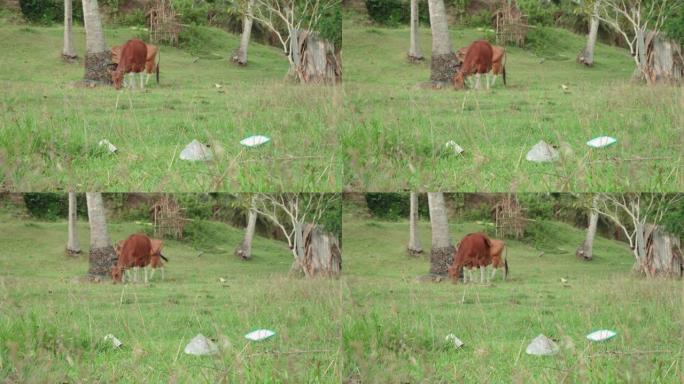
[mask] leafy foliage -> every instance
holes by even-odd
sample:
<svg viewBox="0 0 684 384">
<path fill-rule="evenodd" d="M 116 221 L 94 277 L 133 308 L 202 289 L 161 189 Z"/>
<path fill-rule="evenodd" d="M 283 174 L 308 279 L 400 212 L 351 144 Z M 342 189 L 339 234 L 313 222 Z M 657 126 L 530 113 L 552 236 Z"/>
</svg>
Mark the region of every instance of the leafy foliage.
<svg viewBox="0 0 684 384">
<path fill-rule="evenodd" d="M 32 217 L 44 220 L 57 220 L 66 219 L 68 215 L 68 193 L 26 193 L 23 197 L 27 210 Z M 87 217 L 87 208 L 85 194 L 77 194 L 77 215 L 83 217 Z"/>
<path fill-rule="evenodd" d="M 410 0 L 365 0 L 367 10 L 370 18 L 377 23 L 383 25 L 395 27 L 404 24 L 410 23 Z M 429 24 L 429 14 L 427 1 L 421 1 L 419 4 L 419 23 Z"/>
<path fill-rule="evenodd" d="M 64 0 L 20 0 L 19 3 L 24 18 L 30 22 L 39 24 L 50 25 L 54 23 L 62 23 L 64 16 Z M 74 21 L 82 22 L 83 19 L 82 8 L 79 0 L 72 0 L 72 17 Z"/>
</svg>

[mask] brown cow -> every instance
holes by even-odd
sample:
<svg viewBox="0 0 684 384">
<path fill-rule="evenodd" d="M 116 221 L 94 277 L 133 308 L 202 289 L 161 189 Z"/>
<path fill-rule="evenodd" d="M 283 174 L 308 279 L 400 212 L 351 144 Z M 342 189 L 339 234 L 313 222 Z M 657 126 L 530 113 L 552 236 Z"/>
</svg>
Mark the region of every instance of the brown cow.
<svg viewBox="0 0 684 384">
<path fill-rule="evenodd" d="M 156 74 L 156 83 L 159 84 L 159 67 L 160 55 L 159 51 L 158 46 L 151 44 L 145 43 L 147 50 L 147 55 L 145 64 L 145 68 L 146 76 L 145 85 L 147 85 L 151 74 L 154 73 Z M 123 46 L 113 46 L 111 49 L 113 63 L 118 64 L 120 59 L 121 51 Z"/>
<path fill-rule="evenodd" d="M 507 259 L 504 253 L 505 247 L 505 243 L 501 240 L 491 239 L 490 242 L 491 242 L 490 253 L 491 257 L 492 273 L 490 279 L 495 278 L 496 270 L 503 267 L 504 279 L 505 281 L 508 274 L 508 266 Z"/>
<path fill-rule="evenodd" d="M 501 46 L 492 45 L 493 54 L 492 59 L 492 68 L 491 72 L 493 80 L 490 86 L 494 85 L 498 76 L 502 74 L 504 85 L 506 85 L 506 70 L 505 66 L 506 62 L 506 55 L 505 48 Z M 456 55 L 459 61 L 463 62 L 468 51 L 468 47 L 464 47 L 459 50 Z"/>
<path fill-rule="evenodd" d="M 491 256 L 490 251 L 491 243 L 488 237 L 481 233 L 473 233 L 467 235 L 462 239 L 454 253 L 454 257 L 452 265 L 448 267 L 448 273 L 450 278 L 456 282 L 464 267 L 475 268 L 480 268 L 481 274 L 481 281 L 485 281 L 484 270 L 487 265 L 491 264 Z M 464 283 L 466 280 L 464 273 Z"/>
<path fill-rule="evenodd" d="M 117 67 L 115 71 L 110 71 L 114 85 L 117 90 L 121 88 L 121 85 L 125 75 L 131 72 L 132 76 L 132 86 L 134 86 L 135 73 L 140 74 L 140 84 L 142 89 L 144 87 L 142 73 L 145 69 L 145 65 L 147 54 L 147 48 L 144 42 L 138 39 L 131 39 L 125 43 L 121 51 L 121 53 Z"/>
<path fill-rule="evenodd" d="M 162 276 L 162 280 L 164 280 L 164 264 L 163 260 L 168 262 L 168 259 L 160 252 L 164 241 L 157 239 L 150 239 L 151 248 L 150 251 L 149 263 L 143 267 L 145 268 L 150 267 L 151 269 L 149 279 L 151 280 L 156 269 L 161 269 Z M 115 247 L 117 259 L 121 258 L 123 246 L 126 240 L 120 240 Z M 137 273 L 140 266 L 134 266 L 133 269 L 134 275 L 133 280 L 137 282 Z M 145 281 L 147 281 L 147 269 L 145 269 Z M 129 271 L 124 270 L 124 274 Z"/>
<path fill-rule="evenodd" d="M 492 68 L 493 50 L 491 44 L 483 40 L 479 40 L 474 42 L 468 47 L 467 52 L 460 68 L 453 78 L 453 84 L 455 89 L 462 89 L 464 86 L 465 77 L 475 74 L 476 76 L 476 84 L 475 88 L 479 88 L 480 84 L 480 78 L 481 74 L 487 74 Z"/>
<path fill-rule="evenodd" d="M 136 267 L 143 267 L 149 264 L 152 246 L 149 237 L 142 234 L 133 234 L 127 238 L 121 246 L 121 250 L 118 256 L 117 263 L 112 269 L 112 277 L 115 282 L 121 282 L 125 270 Z"/>
</svg>

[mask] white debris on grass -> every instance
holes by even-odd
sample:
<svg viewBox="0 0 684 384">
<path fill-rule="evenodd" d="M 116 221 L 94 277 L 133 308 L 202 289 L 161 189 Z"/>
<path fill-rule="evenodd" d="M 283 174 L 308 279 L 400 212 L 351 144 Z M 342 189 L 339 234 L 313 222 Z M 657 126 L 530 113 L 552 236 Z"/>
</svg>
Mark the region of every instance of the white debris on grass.
<svg viewBox="0 0 684 384">
<path fill-rule="evenodd" d="M 548 356 L 557 354 L 560 350 L 559 346 L 552 340 L 540 333 L 526 348 L 526 353 L 530 355 L 541 356 Z"/>
<path fill-rule="evenodd" d="M 111 341 L 112 345 L 116 348 L 120 348 L 123 343 L 117 338 L 113 335 L 111 334 L 107 334 L 104 338 L 105 341 Z"/>
<path fill-rule="evenodd" d="M 559 159 L 559 153 L 554 147 L 542 140 L 541 139 L 526 155 L 526 160 L 534 162 L 544 162 L 555 161 Z"/>
<path fill-rule="evenodd" d="M 454 141 L 452 140 L 449 141 L 445 143 L 445 148 L 453 150 L 454 154 L 458 155 L 464 152 L 464 149 Z"/>
<path fill-rule="evenodd" d="M 270 141 L 270 138 L 260 135 L 255 135 L 246 138 L 240 141 L 240 144 L 245 146 L 252 147 L 258 146 L 266 143 Z"/>
<path fill-rule="evenodd" d="M 180 159 L 184 160 L 193 161 L 205 161 L 210 160 L 214 157 L 212 153 L 208 146 L 204 145 L 195 139 L 190 143 L 181 151 L 180 155 Z"/>
<path fill-rule="evenodd" d="M 266 329 L 260 329 L 251 332 L 245 335 L 245 339 L 246 338 L 253 341 L 259 341 L 264 340 L 273 336 L 275 333 L 274 331 Z"/>
<path fill-rule="evenodd" d="M 449 333 L 445 338 L 446 341 L 452 343 L 457 349 L 462 347 L 464 344 L 461 340 L 452 333 Z"/>
<path fill-rule="evenodd" d="M 617 142 L 617 139 L 612 137 L 606 136 L 600 136 L 588 141 L 586 144 L 591 147 L 596 148 L 604 148 L 614 144 Z"/>
<path fill-rule="evenodd" d="M 103 147 L 108 151 L 112 153 L 118 152 L 116 151 L 119 149 L 106 139 L 103 139 L 99 141 L 98 145 L 99 147 Z"/>
<path fill-rule="evenodd" d="M 215 354 L 219 352 L 218 347 L 212 341 L 201 334 L 198 334 L 187 344 L 184 350 L 185 353 L 188 354 L 200 356 L 203 355 L 210 355 Z"/>
<path fill-rule="evenodd" d="M 596 342 L 605 341 L 611 339 L 617 335 L 617 333 L 613 331 L 609 330 L 598 330 L 594 332 L 593 332 L 586 336 L 588 340 L 594 341 Z"/>
</svg>

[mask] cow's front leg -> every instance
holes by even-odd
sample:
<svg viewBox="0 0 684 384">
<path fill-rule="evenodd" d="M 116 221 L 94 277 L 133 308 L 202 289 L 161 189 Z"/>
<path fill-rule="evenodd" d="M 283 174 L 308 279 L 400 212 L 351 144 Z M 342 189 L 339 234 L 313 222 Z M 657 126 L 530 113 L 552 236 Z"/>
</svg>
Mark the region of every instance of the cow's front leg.
<svg viewBox="0 0 684 384">
<path fill-rule="evenodd" d="M 147 269 L 148 269 L 147 267 L 143 267 L 144 271 L 144 282 L 147 286 L 148 282 L 148 276 Z"/>
<path fill-rule="evenodd" d="M 477 73 L 476 76 L 476 82 L 475 89 L 480 89 L 480 77 L 481 77 L 480 73 Z"/>
<path fill-rule="evenodd" d="M 483 284 L 485 283 L 485 267 L 481 266 L 480 268 L 481 278 L 480 283 Z"/>
<path fill-rule="evenodd" d="M 491 278 L 489 279 L 493 280 L 495 276 L 497 269 L 496 267 L 492 267 L 492 271 Z"/>
<path fill-rule="evenodd" d="M 143 72 L 139 72 L 140 83 L 140 87 L 142 91 L 144 89 L 144 85 Z"/>
</svg>

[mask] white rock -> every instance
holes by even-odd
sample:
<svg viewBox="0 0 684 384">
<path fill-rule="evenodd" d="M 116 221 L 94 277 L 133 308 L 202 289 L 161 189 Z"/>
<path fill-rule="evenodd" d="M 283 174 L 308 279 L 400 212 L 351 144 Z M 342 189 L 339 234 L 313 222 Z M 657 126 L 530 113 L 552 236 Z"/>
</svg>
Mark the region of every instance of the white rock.
<svg viewBox="0 0 684 384">
<path fill-rule="evenodd" d="M 186 146 L 180 153 L 180 159 L 184 160 L 193 161 L 204 161 L 211 160 L 213 157 L 211 150 L 205 145 L 196 140 L 194 140 Z"/>
<path fill-rule="evenodd" d="M 110 152 L 113 153 L 117 152 L 118 148 L 112 144 L 112 143 L 105 139 L 103 139 L 99 141 L 98 145 L 101 147 L 103 147 Z"/>
<path fill-rule="evenodd" d="M 115 348 L 120 348 L 123 343 L 117 338 L 113 335 L 111 334 L 107 334 L 109 335 L 104 336 L 104 340 L 107 341 L 111 340 L 112 344 Z"/>
<path fill-rule="evenodd" d="M 610 339 L 616 336 L 616 332 L 609 330 L 599 330 L 594 332 L 593 332 L 586 336 L 589 340 L 597 342 L 601 341 L 605 341 Z"/>
<path fill-rule="evenodd" d="M 261 145 L 266 143 L 271 140 L 268 137 L 260 135 L 255 135 L 246 138 L 240 141 L 240 144 L 245 145 L 243 146 L 253 147 Z"/>
<path fill-rule="evenodd" d="M 449 141 L 445 143 L 445 147 L 448 149 L 452 149 L 456 155 L 460 154 L 464 152 L 464 149 L 454 141 L 452 140 Z"/>
<path fill-rule="evenodd" d="M 587 144 L 588 146 L 596 148 L 603 148 L 611 145 L 616 143 L 617 139 L 607 136 L 600 136 L 588 141 Z"/>
<path fill-rule="evenodd" d="M 245 339 L 246 338 L 253 341 L 259 341 L 264 340 L 273 336 L 275 333 L 274 331 L 266 329 L 260 329 L 251 332 L 245 335 Z"/>
<path fill-rule="evenodd" d="M 557 354 L 560 350 L 559 346 L 552 340 L 540 333 L 526 348 L 526 353 L 530 355 L 543 356 L 548 356 Z"/>
<path fill-rule="evenodd" d="M 201 334 L 198 334 L 187 344 L 184 351 L 187 354 L 202 356 L 200 355 L 210 355 L 215 354 L 219 352 L 218 348 L 212 341 Z"/>
<path fill-rule="evenodd" d="M 542 140 L 538 143 L 527 153 L 526 158 L 528 161 L 537 162 L 544 162 L 555 161 L 559 159 L 559 152 L 554 148 L 550 145 Z"/>
<path fill-rule="evenodd" d="M 448 342 L 452 342 L 457 349 L 462 347 L 464 344 L 461 340 L 452 333 L 449 333 L 445 338 L 446 341 Z"/>
</svg>

